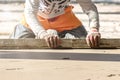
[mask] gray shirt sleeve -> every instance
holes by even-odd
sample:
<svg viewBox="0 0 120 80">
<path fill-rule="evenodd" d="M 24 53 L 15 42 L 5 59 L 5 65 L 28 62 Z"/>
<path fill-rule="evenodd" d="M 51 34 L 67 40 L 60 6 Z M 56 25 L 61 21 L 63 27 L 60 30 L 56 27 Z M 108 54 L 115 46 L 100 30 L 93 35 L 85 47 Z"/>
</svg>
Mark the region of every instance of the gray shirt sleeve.
<svg viewBox="0 0 120 80">
<path fill-rule="evenodd" d="M 39 0 L 26 0 L 24 14 L 25 14 L 26 22 L 28 23 L 32 30 L 35 34 L 36 35 L 40 32 L 45 31 L 45 30 L 39 22 L 37 18 L 38 7 L 39 5 Z"/>
<path fill-rule="evenodd" d="M 91 0 L 76 0 L 80 5 L 84 12 L 88 15 L 89 19 L 89 24 L 90 28 L 99 28 L 99 17 L 98 13 L 97 8 Z"/>
</svg>

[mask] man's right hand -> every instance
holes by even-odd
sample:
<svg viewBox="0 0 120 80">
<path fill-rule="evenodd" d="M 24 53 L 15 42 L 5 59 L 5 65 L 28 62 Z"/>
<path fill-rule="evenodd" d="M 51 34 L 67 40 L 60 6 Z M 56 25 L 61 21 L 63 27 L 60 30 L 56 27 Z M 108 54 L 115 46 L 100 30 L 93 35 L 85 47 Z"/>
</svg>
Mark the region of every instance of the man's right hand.
<svg viewBox="0 0 120 80">
<path fill-rule="evenodd" d="M 60 44 L 60 40 L 58 36 L 49 34 L 43 38 L 45 39 L 45 40 L 47 44 L 50 48 L 57 48 Z"/>
<path fill-rule="evenodd" d="M 52 29 L 49 29 L 44 32 L 40 32 L 42 33 L 38 35 L 38 38 L 41 39 L 45 39 L 46 43 L 47 43 L 48 47 L 52 48 L 56 48 L 59 47 L 60 43 L 60 40 L 58 36 L 57 31 Z"/>
</svg>

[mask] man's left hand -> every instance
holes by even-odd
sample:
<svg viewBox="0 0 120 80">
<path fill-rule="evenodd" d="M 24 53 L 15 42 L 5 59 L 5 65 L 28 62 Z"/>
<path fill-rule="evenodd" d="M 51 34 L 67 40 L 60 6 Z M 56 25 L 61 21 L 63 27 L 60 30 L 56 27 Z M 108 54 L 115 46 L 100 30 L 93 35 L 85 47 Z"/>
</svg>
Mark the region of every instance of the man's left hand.
<svg viewBox="0 0 120 80">
<path fill-rule="evenodd" d="M 86 39 L 88 46 L 90 46 L 92 48 L 98 48 L 100 44 L 100 41 L 101 35 L 98 30 L 99 29 L 91 29 L 91 30 L 88 34 L 86 38 Z"/>
</svg>

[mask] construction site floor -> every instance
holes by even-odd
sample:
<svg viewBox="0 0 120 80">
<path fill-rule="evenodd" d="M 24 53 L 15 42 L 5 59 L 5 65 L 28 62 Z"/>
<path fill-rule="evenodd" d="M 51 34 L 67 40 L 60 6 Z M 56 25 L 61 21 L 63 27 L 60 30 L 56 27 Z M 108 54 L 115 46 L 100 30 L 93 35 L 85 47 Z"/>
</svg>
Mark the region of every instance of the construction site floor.
<svg viewBox="0 0 120 80">
<path fill-rule="evenodd" d="M 29 50 L 0 50 L 0 80 L 120 80 L 120 49 L 53 49 L 41 49 L 39 50 L 35 49 L 31 50 L 27 49 Z"/>
</svg>

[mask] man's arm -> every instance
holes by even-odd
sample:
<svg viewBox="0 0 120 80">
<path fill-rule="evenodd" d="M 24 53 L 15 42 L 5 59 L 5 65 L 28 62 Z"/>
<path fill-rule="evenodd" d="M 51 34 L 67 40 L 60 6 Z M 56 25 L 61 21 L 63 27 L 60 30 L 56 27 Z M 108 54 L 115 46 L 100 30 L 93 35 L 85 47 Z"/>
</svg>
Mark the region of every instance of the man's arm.
<svg viewBox="0 0 120 80">
<path fill-rule="evenodd" d="M 89 22 L 90 30 L 86 38 L 86 40 L 88 44 L 89 45 L 93 48 L 100 46 L 99 45 L 100 38 L 99 27 L 100 27 L 99 22 L 99 17 L 97 9 L 93 2 L 90 0 L 76 0 L 80 5 L 82 8 L 85 14 L 86 13 L 87 14 L 89 18 Z"/>
<path fill-rule="evenodd" d="M 90 26 L 89 24 L 90 28 L 99 28 L 99 17 L 97 9 L 93 2 L 90 0 L 76 0 L 80 5 L 84 12 L 85 13 L 88 15 L 90 23 L 89 22 Z"/>
<path fill-rule="evenodd" d="M 37 36 L 41 31 L 41 33 L 45 33 L 45 30 L 38 21 L 37 17 L 37 13 L 39 4 L 39 0 L 26 0 L 24 13 L 25 15 L 26 22 L 28 23 L 32 30 L 35 34 Z"/>
<path fill-rule="evenodd" d="M 46 30 L 45 30 L 38 20 L 37 18 L 37 14 L 39 6 L 39 0 L 26 0 L 24 13 L 25 15 L 26 20 L 28 24 L 31 28 L 34 33 L 38 39 L 45 39 L 45 40 L 49 47 L 54 48 L 58 47 L 59 45 L 59 38 L 57 34 L 57 31 L 52 29 Z"/>
</svg>

